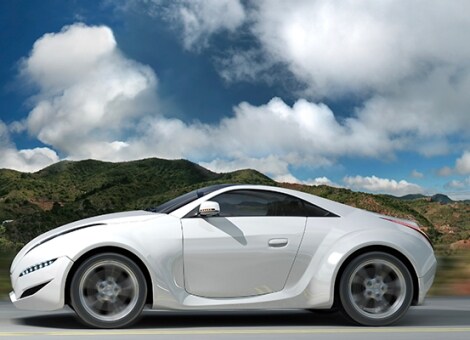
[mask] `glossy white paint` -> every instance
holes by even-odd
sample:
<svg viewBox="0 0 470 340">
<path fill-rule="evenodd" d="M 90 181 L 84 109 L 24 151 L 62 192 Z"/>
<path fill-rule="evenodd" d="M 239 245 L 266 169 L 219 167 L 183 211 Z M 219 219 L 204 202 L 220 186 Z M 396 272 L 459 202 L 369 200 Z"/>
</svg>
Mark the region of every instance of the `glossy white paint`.
<svg viewBox="0 0 470 340">
<path fill-rule="evenodd" d="M 74 264 L 91 251 L 111 247 L 123 249 L 139 259 L 150 276 L 152 285 L 149 290 L 153 297 L 153 308 L 164 309 L 234 309 L 287 308 L 330 308 L 335 298 L 334 287 L 341 265 L 357 251 L 370 246 L 384 246 L 399 252 L 409 261 L 419 284 L 419 304 L 423 300 L 434 279 L 436 263 L 432 247 L 421 234 L 409 228 L 381 219 L 378 215 L 304 193 L 281 188 L 250 185 L 238 185 L 223 188 L 200 198 L 166 215 L 142 211 L 127 212 L 100 216 L 72 223 L 45 233 L 27 244 L 18 254 L 11 265 L 11 277 L 13 288 L 11 299 L 18 308 L 42 310 L 58 309 L 64 307 L 66 283 Z M 187 214 L 221 193 L 240 189 L 269 190 L 294 196 L 330 211 L 340 217 L 206 217 L 184 218 Z M 20 273 L 27 268 L 52 259 L 57 259 L 53 265 L 19 277 Z M 45 287 L 27 297 L 21 297 L 28 289 L 46 283 Z"/>
<path fill-rule="evenodd" d="M 306 217 L 265 217 L 261 219 L 257 217 L 214 217 L 205 219 L 199 218 L 182 218 L 184 240 L 183 244 L 184 254 L 185 286 L 188 293 L 204 297 L 234 298 L 259 295 L 277 292 L 283 289 L 305 231 Z"/>
</svg>

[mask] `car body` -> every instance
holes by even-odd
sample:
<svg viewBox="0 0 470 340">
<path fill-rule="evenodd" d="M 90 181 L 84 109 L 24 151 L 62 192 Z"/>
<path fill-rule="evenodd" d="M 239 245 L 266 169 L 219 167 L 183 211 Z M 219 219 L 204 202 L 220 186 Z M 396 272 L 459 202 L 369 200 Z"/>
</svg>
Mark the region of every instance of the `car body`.
<svg viewBox="0 0 470 340">
<path fill-rule="evenodd" d="M 217 185 L 196 190 L 168 202 L 150 211 L 132 211 L 94 217 L 68 224 L 45 233 L 28 243 L 18 254 L 11 265 L 12 301 L 18 308 L 34 310 L 57 310 L 69 304 L 87 326 L 105 328 L 125 327 L 136 321 L 144 307 L 167 310 L 262 309 L 339 309 L 354 321 L 364 325 L 385 325 L 395 322 L 404 315 L 410 305 L 422 303 L 435 275 L 436 261 L 430 241 L 414 222 L 386 217 L 302 192 L 278 187 L 254 185 Z"/>
</svg>

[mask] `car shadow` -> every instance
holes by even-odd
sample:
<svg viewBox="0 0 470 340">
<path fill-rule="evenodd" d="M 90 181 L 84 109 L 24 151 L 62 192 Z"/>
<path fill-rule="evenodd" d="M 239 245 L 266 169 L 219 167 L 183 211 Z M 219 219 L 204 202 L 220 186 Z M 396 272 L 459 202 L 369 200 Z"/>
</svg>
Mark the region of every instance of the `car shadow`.
<svg viewBox="0 0 470 340">
<path fill-rule="evenodd" d="M 157 329 L 218 327 L 223 328 L 289 326 L 300 326 L 309 327 L 313 326 L 334 327 L 355 326 L 339 313 L 330 313 L 326 314 L 301 310 L 287 311 L 207 311 L 182 312 L 144 311 L 142 318 L 131 329 Z M 470 326 L 470 310 L 436 310 L 416 309 L 412 308 L 402 320 L 395 324 L 395 326 L 409 327 L 438 326 Z M 30 316 L 14 319 L 15 323 L 28 326 L 63 329 L 87 329 L 78 320 L 73 312 L 66 312 L 49 315 Z"/>
<path fill-rule="evenodd" d="M 234 328 L 241 327 L 286 326 L 351 326 L 352 324 L 338 313 L 334 313 L 326 315 L 318 314 L 314 312 L 299 310 L 292 311 L 208 311 L 180 312 L 145 311 L 139 321 L 130 328 L 137 329 L 147 329 L 151 328 L 156 329 L 218 327 L 230 327 Z M 43 315 L 23 317 L 14 319 L 14 323 L 28 326 L 63 329 L 83 329 L 88 328 L 80 323 L 73 312 L 65 312 L 48 315 Z"/>
</svg>

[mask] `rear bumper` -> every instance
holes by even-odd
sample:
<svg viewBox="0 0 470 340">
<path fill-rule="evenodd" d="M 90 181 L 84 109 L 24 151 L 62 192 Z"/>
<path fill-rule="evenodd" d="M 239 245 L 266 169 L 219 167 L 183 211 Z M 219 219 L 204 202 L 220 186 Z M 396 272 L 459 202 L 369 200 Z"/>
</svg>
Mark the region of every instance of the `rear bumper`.
<svg viewBox="0 0 470 340">
<path fill-rule="evenodd" d="M 433 255 L 426 267 L 428 268 L 424 275 L 418 278 L 419 290 L 419 294 L 417 303 L 418 305 L 423 303 L 426 295 L 431 287 L 433 283 L 434 280 L 437 267 L 437 261 L 434 255 Z"/>
</svg>

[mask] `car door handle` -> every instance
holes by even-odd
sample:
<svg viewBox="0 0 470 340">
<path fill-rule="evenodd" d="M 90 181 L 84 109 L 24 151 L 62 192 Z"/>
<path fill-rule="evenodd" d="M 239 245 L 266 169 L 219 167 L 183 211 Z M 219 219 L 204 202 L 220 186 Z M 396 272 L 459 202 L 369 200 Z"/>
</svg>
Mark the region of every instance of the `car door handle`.
<svg viewBox="0 0 470 340">
<path fill-rule="evenodd" d="M 288 239 L 284 238 L 277 238 L 275 239 L 270 239 L 268 242 L 269 247 L 278 248 L 286 246 L 288 243 Z"/>
</svg>

